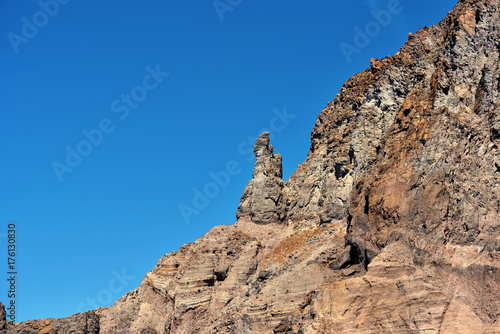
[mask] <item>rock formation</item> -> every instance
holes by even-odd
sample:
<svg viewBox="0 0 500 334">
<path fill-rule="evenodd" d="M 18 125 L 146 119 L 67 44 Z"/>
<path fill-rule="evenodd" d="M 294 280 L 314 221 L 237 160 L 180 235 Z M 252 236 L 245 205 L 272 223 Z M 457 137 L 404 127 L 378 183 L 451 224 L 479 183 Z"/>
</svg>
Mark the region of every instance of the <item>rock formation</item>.
<svg viewBox="0 0 500 334">
<path fill-rule="evenodd" d="M 252 179 L 246 187 L 237 213 L 238 223 L 215 227 L 204 236 L 163 257 L 136 290 L 129 292 L 110 307 L 77 314 L 65 319 L 47 319 L 16 324 L 6 323 L 8 333 L 326 333 L 500 333 L 500 0 L 461 0 L 442 22 L 413 34 L 396 55 L 380 60 L 373 59 L 370 68 L 350 78 L 336 97 L 321 113 L 312 132 L 309 156 L 283 185 L 280 155 L 274 155 L 267 134 L 260 135 L 255 145 L 256 165 Z"/>
<path fill-rule="evenodd" d="M 253 179 L 249 182 L 244 191 L 237 212 L 237 219 L 241 219 L 246 218 L 257 224 L 263 224 L 281 221 L 284 217 L 284 210 L 282 190 L 284 185 L 282 173 L 282 158 L 279 153 L 275 155 L 273 146 L 269 145 L 269 132 L 265 132 L 257 138 L 254 148 L 254 153 L 256 157 L 256 162 L 253 174 Z"/>
<path fill-rule="evenodd" d="M 7 314 L 4 306 L 0 301 L 0 331 L 5 332 L 7 328 L 7 322 L 6 318 Z"/>
</svg>

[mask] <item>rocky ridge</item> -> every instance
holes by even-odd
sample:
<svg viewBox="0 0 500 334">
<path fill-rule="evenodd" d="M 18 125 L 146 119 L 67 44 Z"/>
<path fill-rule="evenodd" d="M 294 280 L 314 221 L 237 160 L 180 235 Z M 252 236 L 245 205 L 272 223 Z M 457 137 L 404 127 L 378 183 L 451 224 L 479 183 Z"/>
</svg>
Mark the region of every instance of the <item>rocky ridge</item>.
<svg viewBox="0 0 500 334">
<path fill-rule="evenodd" d="M 461 0 L 442 22 L 414 33 L 397 54 L 381 60 L 373 59 L 370 68 L 350 78 L 336 97 L 321 113 L 312 132 L 310 154 L 286 183 L 282 179 L 281 156 L 275 153 L 266 133 L 258 138 L 254 150 L 257 160 L 252 179 L 245 189 L 237 213 L 237 224 L 215 227 L 204 236 L 161 259 L 137 289 L 128 293 L 110 307 L 77 314 L 65 319 L 45 319 L 11 325 L 0 313 L 0 330 L 9 333 L 354 333 L 500 333 L 500 104 L 500 0 Z"/>
</svg>

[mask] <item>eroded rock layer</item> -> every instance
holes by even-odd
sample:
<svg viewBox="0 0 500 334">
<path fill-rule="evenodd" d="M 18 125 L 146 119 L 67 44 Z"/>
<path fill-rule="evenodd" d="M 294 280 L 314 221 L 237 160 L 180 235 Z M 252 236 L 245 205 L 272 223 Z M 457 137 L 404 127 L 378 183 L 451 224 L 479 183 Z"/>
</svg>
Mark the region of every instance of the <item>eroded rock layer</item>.
<svg viewBox="0 0 500 334">
<path fill-rule="evenodd" d="M 370 68 L 348 80 L 334 100 L 321 113 L 312 132 L 309 156 L 285 184 L 282 179 L 281 156 L 275 155 L 267 134 L 260 135 L 255 145 L 256 165 L 252 179 L 245 189 L 237 214 L 238 222 L 229 226 L 218 226 L 199 239 L 162 258 L 137 289 L 128 293 L 110 307 L 83 313 L 64 319 L 44 319 L 14 325 L 5 321 L 5 314 L 1 313 L 0 330 L 7 333 L 298 333 L 500 333 L 500 33 L 500 0 L 462 0 L 439 25 L 419 30 L 394 56 L 372 61 Z"/>
</svg>

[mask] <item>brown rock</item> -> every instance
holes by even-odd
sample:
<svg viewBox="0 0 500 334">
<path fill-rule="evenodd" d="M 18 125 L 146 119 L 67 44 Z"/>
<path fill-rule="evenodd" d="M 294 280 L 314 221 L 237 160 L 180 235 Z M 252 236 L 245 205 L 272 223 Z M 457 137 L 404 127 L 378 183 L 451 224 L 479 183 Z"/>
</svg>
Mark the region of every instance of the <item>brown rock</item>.
<svg viewBox="0 0 500 334">
<path fill-rule="evenodd" d="M 4 305 L 0 302 L 0 331 L 6 331 L 7 327 L 6 313 Z"/>
<path fill-rule="evenodd" d="M 500 333 L 500 112 L 500 0 L 461 0 L 439 25 L 417 31 L 395 56 L 380 60 L 372 59 L 370 68 L 347 81 L 335 99 L 321 113 L 312 132 L 309 156 L 284 185 L 282 180 L 281 157 L 274 153 L 266 132 L 258 138 L 254 150 L 257 160 L 253 176 L 243 193 L 235 225 L 215 227 L 201 238 L 162 258 L 137 289 L 127 294 L 110 307 L 50 321 L 33 321 L 7 326 L 7 333 L 71 332 L 108 334 L 115 333 L 461 333 Z"/>
</svg>

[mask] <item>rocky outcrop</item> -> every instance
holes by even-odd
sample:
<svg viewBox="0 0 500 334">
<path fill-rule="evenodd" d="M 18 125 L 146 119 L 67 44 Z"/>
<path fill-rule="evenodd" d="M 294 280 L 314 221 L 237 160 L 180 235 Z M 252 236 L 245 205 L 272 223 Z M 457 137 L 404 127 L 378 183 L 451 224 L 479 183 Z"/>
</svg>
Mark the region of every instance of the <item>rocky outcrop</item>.
<svg viewBox="0 0 500 334">
<path fill-rule="evenodd" d="M 461 0 L 440 24 L 414 33 L 396 55 L 380 60 L 373 59 L 370 68 L 347 81 L 335 99 L 321 113 L 312 132 L 310 154 L 285 184 L 282 179 L 281 158 L 270 145 L 267 132 L 261 135 L 255 145 L 256 164 L 253 177 L 245 189 L 237 212 L 238 222 L 230 226 L 217 226 L 199 239 L 162 258 L 137 289 L 127 294 L 110 307 L 59 319 L 40 320 L 17 324 L 6 323 L 8 333 L 273 333 L 500 333 L 500 34 L 500 0 Z"/>
<path fill-rule="evenodd" d="M 500 270 L 483 264 L 475 264 L 462 268 L 442 264 L 420 265 L 413 245 L 401 240 L 388 245 L 369 265 L 367 272 L 363 277 L 352 278 L 325 285 L 319 291 L 310 308 L 315 318 L 307 328 L 306 333 L 331 333 L 333 328 L 335 333 L 493 333 L 498 333 L 498 311 L 493 309 L 498 306 Z"/>
<path fill-rule="evenodd" d="M 7 314 L 4 305 L 0 302 L 0 331 L 6 331 L 7 329 L 7 320 L 6 318 Z"/>
<path fill-rule="evenodd" d="M 284 209 L 282 190 L 284 185 L 282 171 L 282 158 L 280 154 L 274 154 L 274 148 L 270 145 L 269 132 L 265 132 L 257 138 L 254 148 L 254 153 L 256 157 L 256 162 L 253 173 L 253 179 L 250 180 L 243 193 L 236 215 L 238 219 L 246 218 L 257 224 L 265 224 L 280 221 L 284 218 Z"/>
<path fill-rule="evenodd" d="M 498 1 L 463 1 L 440 25 L 426 29 L 411 37 L 407 45 L 393 61 L 396 65 L 401 57 L 408 59 L 405 67 L 414 68 L 423 76 L 421 80 L 409 86 L 409 91 L 378 151 L 373 164 L 356 180 L 349 211 L 351 218 L 352 232 L 366 239 L 369 234 L 373 248 L 382 248 L 396 226 L 414 235 L 428 234 L 442 241 L 462 245 L 474 245 L 490 252 L 499 248 L 500 175 L 496 162 L 499 156 L 497 130 L 500 125 L 499 72 L 499 35 L 491 32 L 500 30 Z M 422 45 L 426 51 L 427 60 L 418 59 L 412 51 L 412 45 Z"/>
<path fill-rule="evenodd" d="M 10 322 L 7 322 L 5 331 L 0 332 L 3 333 L 42 334 L 74 333 L 95 334 L 99 334 L 100 333 L 99 319 L 95 311 L 91 311 L 73 315 L 67 318 L 59 319 L 47 319 L 27 321 L 19 324 L 14 324 Z"/>
</svg>

